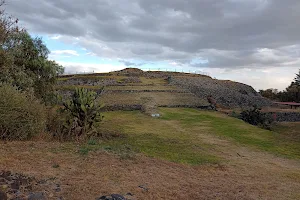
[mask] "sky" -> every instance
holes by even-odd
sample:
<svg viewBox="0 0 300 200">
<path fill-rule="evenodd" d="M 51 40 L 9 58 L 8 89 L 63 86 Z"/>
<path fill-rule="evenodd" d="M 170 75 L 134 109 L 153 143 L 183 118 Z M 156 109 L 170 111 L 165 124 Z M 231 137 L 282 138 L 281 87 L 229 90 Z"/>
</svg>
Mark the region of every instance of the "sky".
<svg viewBox="0 0 300 200">
<path fill-rule="evenodd" d="M 25 27 L 32 36 L 41 36 L 51 52 L 49 58 L 56 61 L 65 67 L 65 73 L 107 72 L 128 67 L 134 67 L 146 70 L 180 71 L 207 74 L 214 78 L 232 80 L 251 85 L 257 90 L 270 88 L 285 89 L 291 82 L 300 68 L 300 0 L 294 0 L 25 0 L 6 0 L 6 12 L 18 18 L 21 25 Z"/>
</svg>

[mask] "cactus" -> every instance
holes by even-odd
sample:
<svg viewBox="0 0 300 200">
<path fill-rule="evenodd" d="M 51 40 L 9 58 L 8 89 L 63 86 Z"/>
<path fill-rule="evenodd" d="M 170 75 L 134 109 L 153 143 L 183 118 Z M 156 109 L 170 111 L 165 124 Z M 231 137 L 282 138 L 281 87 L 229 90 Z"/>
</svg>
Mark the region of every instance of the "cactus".
<svg viewBox="0 0 300 200">
<path fill-rule="evenodd" d="M 96 100 L 99 95 L 99 92 L 98 94 L 92 91 L 90 91 L 84 88 L 76 88 L 71 100 L 63 103 L 64 107 L 64 111 L 68 112 L 70 118 L 66 120 L 66 125 L 69 129 L 69 135 L 71 131 L 75 131 L 75 135 L 79 136 L 85 134 L 89 134 L 93 128 L 94 123 L 99 122 L 103 119 L 103 116 L 102 116 L 100 111 L 101 107 L 96 101 Z M 101 91 L 103 90 L 102 88 Z"/>
</svg>

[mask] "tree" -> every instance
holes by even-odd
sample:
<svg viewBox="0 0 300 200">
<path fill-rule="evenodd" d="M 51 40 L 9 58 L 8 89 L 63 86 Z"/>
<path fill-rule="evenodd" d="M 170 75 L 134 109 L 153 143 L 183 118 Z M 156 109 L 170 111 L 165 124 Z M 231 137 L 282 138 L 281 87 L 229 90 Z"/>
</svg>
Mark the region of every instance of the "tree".
<svg viewBox="0 0 300 200">
<path fill-rule="evenodd" d="M 273 100 L 287 102 L 291 101 L 292 102 L 300 102 L 300 68 L 299 70 L 299 74 L 296 74 L 296 77 L 295 77 L 293 82 L 283 91 L 279 92 L 278 91 L 277 89 L 273 89 L 261 90 L 259 92 L 262 96 Z"/>
<path fill-rule="evenodd" d="M 263 90 L 259 90 L 259 93 L 264 97 L 272 100 L 276 100 L 277 98 L 278 90 L 276 89 L 271 88 L 269 89 Z"/>
<path fill-rule="evenodd" d="M 297 74 L 296 75 L 295 79 L 294 79 L 296 84 L 300 85 L 300 69 L 299 68 L 299 73 Z"/>
<path fill-rule="evenodd" d="M 5 82 L 15 86 L 22 90 L 33 90 L 37 97 L 44 99 L 51 93 L 54 91 L 54 86 L 58 75 L 63 73 L 63 67 L 58 64 L 54 61 L 48 60 L 48 56 L 50 52 L 40 37 L 32 38 L 26 30 L 18 27 L 18 20 L 6 15 L 4 11 L 0 9 L 0 82 Z M 0 7 L 4 5 L 4 1 L 0 1 Z"/>
</svg>

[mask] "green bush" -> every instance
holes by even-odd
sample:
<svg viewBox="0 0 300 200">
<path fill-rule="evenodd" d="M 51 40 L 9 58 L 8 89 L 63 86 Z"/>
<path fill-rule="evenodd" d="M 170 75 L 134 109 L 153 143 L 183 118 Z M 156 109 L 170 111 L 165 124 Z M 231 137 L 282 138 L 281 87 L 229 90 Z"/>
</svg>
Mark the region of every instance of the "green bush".
<svg viewBox="0 0 300 200">
<path fill-rule="evenodd" d="M 256 106 L 255 106 L 251 109 L 242 111 L 239 118 L 248 123 L 256 126 L 260 126 L 262 128 L 270 130 L 271 128 L 272 119 L 266 116 L 266 114 L 261 112 L 259 108 Z"/>
<path fill-rule="evenodd" d="M 0 139 L 5 140 L 23 140 L 30 139 L 31 137 L 41 133 L 44 131 L 46 118 L 45 115 L 45 108 L 32 94 L 19 91 L 19 90 L 12 86 L 4 84 L 0 84 L 0 92 L 1 96 L 0 101 Z"/>
<path fill-rule="evenodd" d="M 76 136 L 74 137 L 83 136 L 90 136 L 94 133 L 97 132 L 94 126 L 95 122 L 100 122 L 103 118 L 100 111 L 101 107 L 96 100 L 98 96 L 95 92 L 88 90 L 84 88 L 77 88 L 71 98 L 71 100 L 63 103 L 64 107 L 63 112 L 68 114 L 66 121 L 65 127 L 67 130 L 66 134 L 69 136 Z"/>
</svg>

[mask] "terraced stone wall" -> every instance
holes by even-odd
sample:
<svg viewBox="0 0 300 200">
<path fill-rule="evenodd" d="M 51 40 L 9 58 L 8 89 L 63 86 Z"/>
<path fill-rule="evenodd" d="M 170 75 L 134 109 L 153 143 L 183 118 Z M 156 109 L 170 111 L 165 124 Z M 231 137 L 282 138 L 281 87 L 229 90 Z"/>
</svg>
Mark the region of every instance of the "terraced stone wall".
<svg viewBox="0 0 300 200">
<path fill-rule="evenodd" d="M 182 88 L 187 89 L 196 95 L 201 98 L 205 98 L 210 95 L 218 102 L 216 103 L 229 108 L 241 107 L 242 108 L 252 107 L 250 106 L 256 105 L 260 107 L 269 106 L 273 103 L 271 101 L 263 97 L 259 94 L 250 86 L 244 84 L 231 81 L 226 81 L 213 79 L 209 77 L 181 77 L 173 76 L 169 78 L 170 84 L 178 86 Z"/>
</svg>

